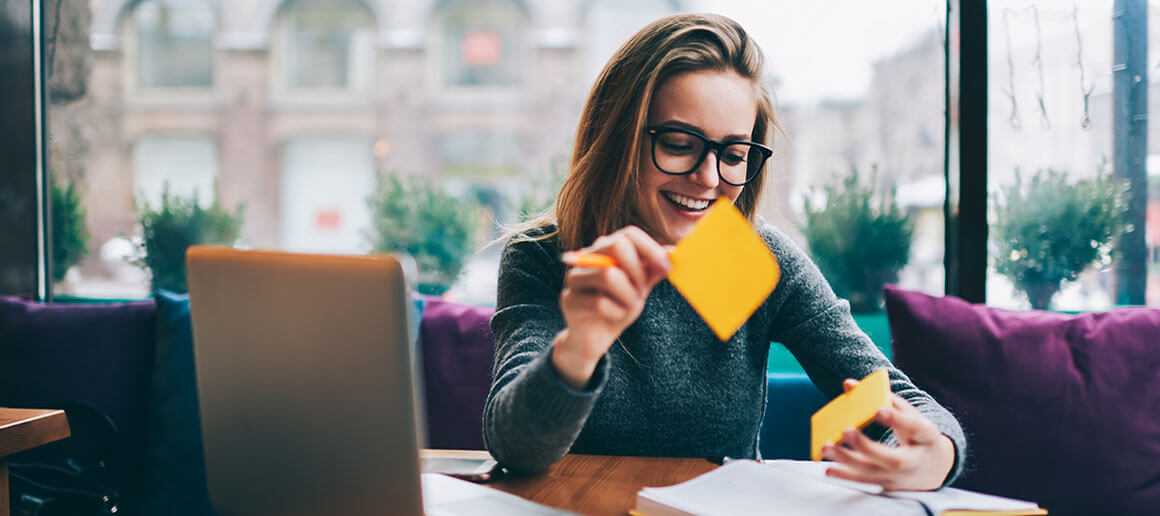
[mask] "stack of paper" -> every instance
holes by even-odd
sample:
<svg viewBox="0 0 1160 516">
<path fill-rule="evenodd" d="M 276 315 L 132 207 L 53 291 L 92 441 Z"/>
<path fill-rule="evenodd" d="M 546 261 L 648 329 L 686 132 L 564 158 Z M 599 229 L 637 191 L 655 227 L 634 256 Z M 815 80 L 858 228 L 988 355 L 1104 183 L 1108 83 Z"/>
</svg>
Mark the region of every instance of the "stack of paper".
<svg viewBox="0 0 1160 516">
<path fill-rule="evenodd" d="M 683 483 L 668 487 L 642 489 L 638 494 L 636 512 L 645 516 L 696 515 L 715 515 L 774 514 L 790 516 L 817 516 L 839 514 L 855 514 L 868 516 L 985 515 L 1003 516 L 1042 515 L 1047 514 L 1034 503 L 986 495 L 950 488 L 927 492 L 884 492 L 877 486 L 842 481 L 823 476 L 827 464 L 804 461 L 774 461 L 763 463 L 748 461 L 732 461 L 718 469 Z"/>
</svg>

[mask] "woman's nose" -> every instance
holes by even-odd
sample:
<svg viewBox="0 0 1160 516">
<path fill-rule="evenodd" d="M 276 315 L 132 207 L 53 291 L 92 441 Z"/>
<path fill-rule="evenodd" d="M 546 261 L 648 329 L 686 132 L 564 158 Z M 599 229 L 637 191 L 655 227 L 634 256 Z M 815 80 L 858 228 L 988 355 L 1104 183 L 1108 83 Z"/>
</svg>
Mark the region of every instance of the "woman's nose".
<svg viewBox="0 0 1160 516">
<path fill-rule="evenodd" d="M 707 188 L 716 188 L 719 182 L 717 150 L 710 150 L 697 168 L 691 175 L 691 180 Z"/>
</svg>

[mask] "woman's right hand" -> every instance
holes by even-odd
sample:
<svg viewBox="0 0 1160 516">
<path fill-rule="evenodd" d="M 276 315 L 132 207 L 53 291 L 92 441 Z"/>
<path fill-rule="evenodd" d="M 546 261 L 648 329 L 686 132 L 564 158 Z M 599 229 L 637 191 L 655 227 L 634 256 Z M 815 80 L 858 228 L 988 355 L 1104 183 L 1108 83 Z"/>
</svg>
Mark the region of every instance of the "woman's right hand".
<svg viewBox="0 0 1160 516">
<path fill-rule="evenodd" d="M 667 275 L 669 269 L 668 250 L 638 227 L 628 226 L 609 235 L 600 237 L 590 246 L 575 252 L 603 254 L 615 260 L 616 266 L 605 268 L 576 267 L 569 269 L 565 275 L 560 304 L 567 327 L 557 336 L 551 357 L 553 364 L 568 384 L 581 389 L 588 383 L 598 362 L 625 329 L 639 317 L 651 289 Z"/>
</svg>

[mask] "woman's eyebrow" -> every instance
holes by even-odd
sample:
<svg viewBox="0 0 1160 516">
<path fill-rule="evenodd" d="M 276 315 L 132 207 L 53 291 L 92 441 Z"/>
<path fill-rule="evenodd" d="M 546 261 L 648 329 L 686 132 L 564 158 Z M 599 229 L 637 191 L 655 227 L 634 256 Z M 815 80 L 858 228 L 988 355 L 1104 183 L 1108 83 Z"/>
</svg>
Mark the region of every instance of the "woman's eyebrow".
<svg viewBox="0 0 1160 516">
<path fill-rule="evenodd" d="M 669 119 L 655 125 L 669 127 L 676 127 L 691 130 L 706 136 L 706 132 L 701 128 L 689 123 L 674 119 Z M 721 140 L 723 141 L 749 140 L 752 136 L 748 134 L 731 134 L 726 136 Z"/>
</svg>

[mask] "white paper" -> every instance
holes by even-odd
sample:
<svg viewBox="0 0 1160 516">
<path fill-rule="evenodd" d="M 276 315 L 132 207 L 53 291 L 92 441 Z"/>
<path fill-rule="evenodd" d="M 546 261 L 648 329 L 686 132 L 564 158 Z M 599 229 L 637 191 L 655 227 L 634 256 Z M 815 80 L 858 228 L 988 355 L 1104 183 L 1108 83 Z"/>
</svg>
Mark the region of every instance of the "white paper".
<svg viewBox="0 0 1160 516">
<path fill-rule="evenodd" d="M 762 464 L 772 467 L 779 468 L 792 473 L 796 473 L 840 486 L 845 487 L 869 494 L 881 494 L 884 490 L 881 485 L 853 481 L 825 476 L 825 470 L 836 463 L 828 461 L 816 462 L 812 461 L 784 460 L 776 460 L 764 461 Z"/>
<path fill-rule="evenodd" d="M 884 491 L 881 486 L 826 477 L 824 471 L 833 463 L 804 461 L 777 460 L 760 463 L 747 460 L 728 461 L 724 466 L 686 482 L 668 487 L 642 489 L 637 497 L 689 514 L 775 514 L 789 516 L 816 516 L 838 514 L 855 514 L 869 516 L 923 516 L 955 509 L 987 511 L 998 510 L 1034 510 L 1038 506 L 1034 503 L 981 494 L 954 488 L 945 488 L 935 491 Z"/>
<path fill-rule="evenodd" d="M 1035 503 L 947 487 L 934 491 L 894 491 L 887 493 L 887 496 L 918 501 L 928 508 L 934 515 L 950 510 L 1006 511 L 1017 510 L 1033 510 L 1039 507 Z"/>
<path fill-rule="evenodd" d="M 509 515 L 523 515 L 548 516 L 573 514 L 566 511 L 534 503 L 514 495 L 480 485 L 439 474 L 426 473 L 422 475 L 422 489 L 424 512 L 429 516 L 455 516 L 494 515 L 498 514 Z"/>
<path fill-rule="evenodd" d="M 789 516 L 818 516 L 838 514 L 856 514 L 866 516 L 925 516 L 926 512 L 919 503 L 913 501 L 876 496 L 832 482 L 821 481 L 816 474 L 816 468 L 794 467 L 777 467 L 751 461 L 739 460 L 728 462 L 723 466 L 684 483 L 668 487 L 643 489 L 639 496 L 686 513 L 704 515 L 722 515 L 773 514 Z"/>
</svg>

